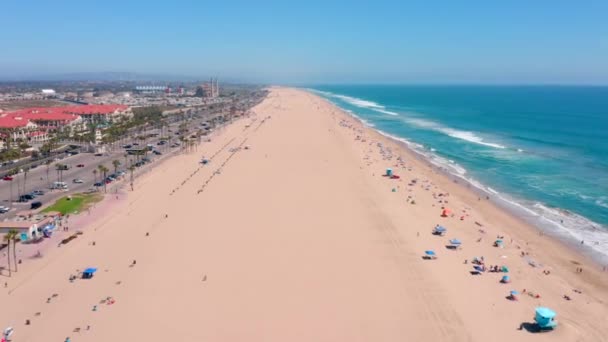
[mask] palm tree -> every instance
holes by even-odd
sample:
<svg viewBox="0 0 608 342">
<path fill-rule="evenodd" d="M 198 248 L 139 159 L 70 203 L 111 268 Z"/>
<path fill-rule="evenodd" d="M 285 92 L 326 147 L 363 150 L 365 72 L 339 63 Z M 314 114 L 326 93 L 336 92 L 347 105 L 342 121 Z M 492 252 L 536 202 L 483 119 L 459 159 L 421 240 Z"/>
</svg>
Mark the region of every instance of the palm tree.
<svg viewBox="0 0 608 342">
<path fill-rule="evenodd" d="M 96 179 L 97 173 L 97 169 L 94 169 L 92 172 L 94 176 L 94 183 L 97 183 L 97 177 Z"/>
<path fill-rule="evenodd" d="M 62 177 L 64 169 L 65 169 L 66 165 L 58 163 L 56 165 L 56 169 L 58 173 L 58 181 L 61 182 L 63 181 L 63 177 Z"/>
<path fill-rule="evenodd" d="M 122 165 L 120 164 L 122 163 L 118 160 L 113 160 L 112 164 L 113 164 L 115 172 L 114 172 L 116 175 L 117 171 L 118 166 Z"/>
<path fill-rule="evenodd" d="M 128 156 L 129 156 L 126 152 L 123 156 L 125 159 L 125 164 L 124 164 L 125 166 L 128 165 Z"/>
<path fill-rule="evenodd" d="M 49 174 L 50 165 L 51 165 L 53 161 L 49 159 L 48 161 L 47 159 L 45 163 L 46 167 L 46 173 L 47 183 L 48 187 L 50 187 Z"/>
<path fill-rule="evenodd" d="M 29 167 L 25 167 L 24 170 L 24 174 L 23 187 L 23 191 L 24 195 L 26 193 L 26 189 L 27 175 L 30 169 Z"/>
<path fill-rule="evenodd" d="M 18 270 L 16 252 L 16 244 L 18 237 L 18 231 L 14 229 L 10 229 L 8 233 L 9 239 L 8 243 L 10 244 L 11 240 L 13 244 L 13 262 L 15 266 L 15 272 L 19 271 Z"/>
<path fill-rule="evenodd" d="M 132 192 L 134 190 L 133 185 L 133 179 L 134 179 L 133 175 L 135 168 L 132 164 L 129 168 L 130 174 L 130 183 Z"/>
<path fill-rule="evenodd" d="M 3 240 L 7 245 L 7 259 L 8 265 L 9 277 L 13 276 L 12 275 L 10 259 L 11 255 L 10 253 L 10 249 L 11 245 L 10 246 L 11 241 L 11 237 L 8 233 L 4 235 Z"/>
<path fill-rule="evenodd" d="M 108 193 L 107 192 L 107 188 L 106 175 L 109 170 L 108 168 L 107 168 L 103 165 L 99 165 L 98 168 L 100 172 L 103 176 L 103 180 L 104 192 Z"/>
<path fill-rule="evenodd" d="M 13 196 L 13 182 L 11 179 L 10 184 L 10 188 L 9 186 L 10 192 L 9 205 L 11 208 L 12 210 Z"/>
</svg>

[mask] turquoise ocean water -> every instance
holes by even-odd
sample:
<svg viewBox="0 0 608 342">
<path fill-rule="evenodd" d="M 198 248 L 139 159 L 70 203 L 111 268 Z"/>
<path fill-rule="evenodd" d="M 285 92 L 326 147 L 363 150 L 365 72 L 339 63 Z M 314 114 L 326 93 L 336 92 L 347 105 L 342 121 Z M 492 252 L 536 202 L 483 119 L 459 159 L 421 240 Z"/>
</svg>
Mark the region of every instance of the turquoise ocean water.
<svg viewBox="0 0 608 342">
<path fill-rule="evenodd" d="M 546 231 L 578 246 L 603 262 L 608 262 L 608 87 L 526 86 L 390 86 L 334 85 L 328 86 L 312 86 L 307 89 L 332 102 L 381 132 L 406 143 L 422 156 L 456 176 L 465 179 L 480 190 L 489 194 L 508 210 Z"/>
</svg>

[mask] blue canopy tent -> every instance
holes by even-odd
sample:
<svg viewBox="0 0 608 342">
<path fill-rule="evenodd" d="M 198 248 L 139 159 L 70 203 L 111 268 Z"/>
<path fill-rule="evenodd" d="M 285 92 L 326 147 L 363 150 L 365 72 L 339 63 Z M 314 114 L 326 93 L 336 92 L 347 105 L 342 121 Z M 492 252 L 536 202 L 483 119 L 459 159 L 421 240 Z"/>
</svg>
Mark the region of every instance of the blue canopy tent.
<svg viewBox="0 0 608 342">
<path fill-rule="evenodd" d="M 82 274 L 82 278 L 84 279 L 88 279 L 92 278 L 94 274 L 97 270 L 97 268 L 93 268 L 91 267 L 86 269 L 85 269 Z"/>
<path fill-rule="evenodd" d="M 444 236 L 447 231 L 446 227 L 440 226 L 439 225 L 435 227 L 432 233 L 435 235 L 439 235 Z"/>
<path fill-rule="evenodd" d="M 426 250 L 425 253 L 425 258 L 428 259 L 436 259 L 436 253 L 432 250 Z"/>
<path fill-rule="evenodd" d="M 555 320 L 556 314 L 553 310 L 545 307 L 537 307 L 536 310 L 535 318 L 534 318 L 540 329 L 547 329 L 549 330 L 555 328 L 557 325 L 557 321 Z"/>
</svg>

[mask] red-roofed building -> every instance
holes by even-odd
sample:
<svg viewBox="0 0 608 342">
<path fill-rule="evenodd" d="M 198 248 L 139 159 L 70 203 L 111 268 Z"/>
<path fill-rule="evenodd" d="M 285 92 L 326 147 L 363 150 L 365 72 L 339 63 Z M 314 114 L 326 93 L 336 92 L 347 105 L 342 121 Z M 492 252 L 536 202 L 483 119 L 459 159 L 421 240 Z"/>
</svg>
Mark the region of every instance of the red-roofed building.
<svg viewBox="0 0 608 342">
<path fill-rule="evenodd" d="M 3 139 L 10 135 L 12 140 L 21 139 L 34 142 L 46 141 L 49 138 L 47 133 L 62 130 L 68 127 L 73 131 L 78 131 L 86 129 L 86 123 L 93 123 L 108 124 L 122 116 L 128 117 L 132 115 L 130 107 L 123 105 L 77 105 L 73 106 L 34 108 L 28 108 L 10 112 L 0 113 L 0 131 L 6 132 Z"/>
</svg>

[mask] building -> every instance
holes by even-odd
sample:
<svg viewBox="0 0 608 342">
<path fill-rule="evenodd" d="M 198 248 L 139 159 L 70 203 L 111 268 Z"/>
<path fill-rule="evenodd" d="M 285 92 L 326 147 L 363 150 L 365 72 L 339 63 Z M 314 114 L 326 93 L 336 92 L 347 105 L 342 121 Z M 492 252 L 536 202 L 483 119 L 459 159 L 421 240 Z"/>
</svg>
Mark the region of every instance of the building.
<svg viewBox="0 0 608 342">
<path fill-rule="evenodd" d="M 131 117 L 133 114 L 129 106 L 123 105 L 83 105 L 81 106 L 47 107 L 43 108 L 29 108 L 11 112 L 0 113 L 0 137 L 4 140 L 9 139 L 13 141 L 19 140 L 31 142 L 43 142 L 49 139 L 48 133 L 62 131 L 68 129 L 71 133 L 85 130 L 89 123 L 105 125 L 110 123 L 120 117 Z"/>
<path fill-rule="evenodd" d="M 135 88 L 135 92 L 142 94 L 153 94 L 162 93 L 166 92 L 166 91 L 168 87 L 166 86 L 142 85 L 144 86 L 136 86 Z"/>
<path fill-rule="evenodd" d="M 207 98 L 209 99 L 218 97 L 219 95 L 219 84 L 217 79 L 211 78 L 209 82 L 203 84 L 198 87 L 197 88 L 195 96 Z"/>
<path fill-rule="evenodd" d="M 120 117 L 131 117 L 133 114 L 131 108 L 126 105 L 84 105 L 82 106 L 71 106 L 63 107 L 63 112 L 80 116 L 85 122 L 92 123 L 110 123 Z"/>
<path fill-rule="evenodd" d="M 18 216 L 21 220 L 4 221 L 0 222 L 0 234 L 5 234 L 12 230 L 16 230 L 22 240 L 26 240 L 40 238 L 44 236 L 44 231 L 47 230 L 47 231 L 55 229 L 61 217 L 61 214 L 57 212 L 50 212 L 43 215 L 38 214 L 36 215 L 32 213 L 24 216 Z"/>
</svg>

